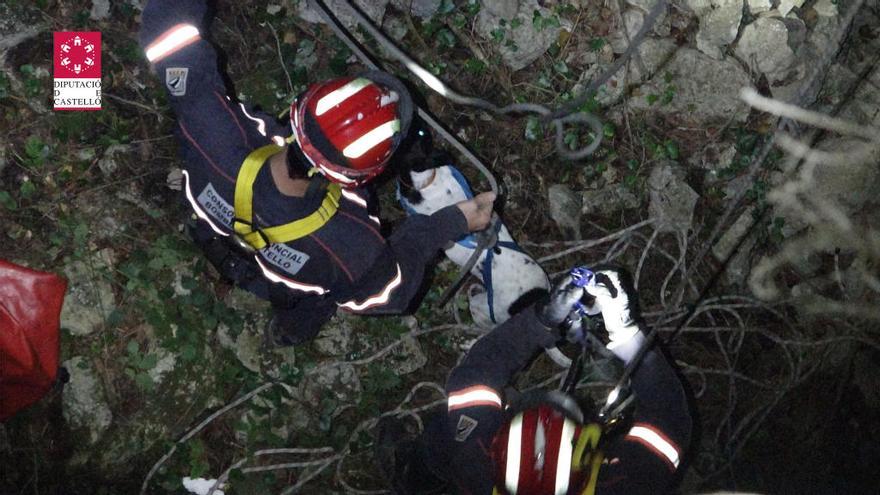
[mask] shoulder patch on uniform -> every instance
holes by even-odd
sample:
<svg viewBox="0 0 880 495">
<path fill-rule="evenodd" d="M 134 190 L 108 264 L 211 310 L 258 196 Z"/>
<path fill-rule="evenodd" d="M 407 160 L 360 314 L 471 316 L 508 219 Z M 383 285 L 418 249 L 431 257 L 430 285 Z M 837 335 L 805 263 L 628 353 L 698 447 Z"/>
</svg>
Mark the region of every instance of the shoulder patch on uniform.
<svg viewBox="0 0 880 495">
<path fill-rule="evenodd" d="M 478 421 L 466 415 L 462 414 L 459 418 L 456 428 L 455 440 L 458 442 L 464 442 L 476 428 L 478 425 Z"/>
<path fill-rule="evenodd" d="M 172 96 L 184 96 L 186 93 L 186 87 L 188 72 L 188 68 L 172 67 L 168 67 L 166 70 L 166 75 L 165 80 L 167 88 Z"/>
</svg>

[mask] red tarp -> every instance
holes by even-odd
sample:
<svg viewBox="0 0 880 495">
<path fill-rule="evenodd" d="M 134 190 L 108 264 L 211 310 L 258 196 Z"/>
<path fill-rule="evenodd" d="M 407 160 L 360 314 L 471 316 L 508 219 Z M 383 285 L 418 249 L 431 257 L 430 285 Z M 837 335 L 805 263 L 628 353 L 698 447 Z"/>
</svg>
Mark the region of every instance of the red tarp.
<svg viewBox="0 0 880 495">
<path fill-rule="evenodd" d="M 0 259 L 0 421 L 4 421 L 21 409 L 39 400 L 52 386 L 57 373 L 59 354 L 59 320 L 67 281 L 57 275 L 31 270 Z"/>
</svg>

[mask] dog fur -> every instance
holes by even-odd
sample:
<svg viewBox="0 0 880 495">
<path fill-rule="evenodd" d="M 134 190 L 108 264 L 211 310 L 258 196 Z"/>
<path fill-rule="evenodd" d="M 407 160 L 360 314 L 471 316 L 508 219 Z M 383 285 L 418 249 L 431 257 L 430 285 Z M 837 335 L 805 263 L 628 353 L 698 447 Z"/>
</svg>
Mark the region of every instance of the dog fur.
<svg viewBox="0 0 880 495">
<path fill-rule="evenodd" d="M 482 283 L 469 286 L 468 293 L 471 313 L 475 323 L 488 328 L 507 320 L 510 316 L 546 294 L 550 285 L 547 275 L 536 261 L 521 250 L 512 238 L 507 228 L 502 224 L 498 232 L 498 242 L 495 247 L 482 253 L 471 272 Z M 398 184 L 398 198 L 406 212 L 429 215 L 445 207 L 472 198 L 473 194 L 464 176 L 452 166 L 446 165 L 423 171 L 412 171 L 404 173 Z M 459 240 L 444 250 L 447 257 L 459 266 L 463 266 L 471 256 L 477 244 L 475 237 L 471 234 Z M 490 258 L 490 267 L 486 267 L 486 258 Z M 492 299 L 491 308 L 489 303 L 490 288 Z"/>
</svg>

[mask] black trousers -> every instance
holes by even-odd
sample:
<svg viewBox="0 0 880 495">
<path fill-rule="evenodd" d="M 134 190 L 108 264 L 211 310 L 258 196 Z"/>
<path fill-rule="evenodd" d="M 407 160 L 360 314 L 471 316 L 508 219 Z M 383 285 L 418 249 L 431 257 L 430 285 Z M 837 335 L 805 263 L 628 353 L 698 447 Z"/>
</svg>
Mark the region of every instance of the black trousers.
<svg viewBox="0 0 880 495">
<path fill-rule="evenodd" d="M 335 314 L 337 307 L 334 301 L 328 297 L 313 295 L 301 295 L 289 289 L 282 284 L 272 282 L 265 278 L 252 255 L 244 252 L 229 238 L 218 236 L 201 222 L 190 221 L 186 224 L 189 235 L 224 279 L 264 300 L 271 302 L 276 326 L 295 341 L 312 338 L 320 329 Z"/>
</svg>

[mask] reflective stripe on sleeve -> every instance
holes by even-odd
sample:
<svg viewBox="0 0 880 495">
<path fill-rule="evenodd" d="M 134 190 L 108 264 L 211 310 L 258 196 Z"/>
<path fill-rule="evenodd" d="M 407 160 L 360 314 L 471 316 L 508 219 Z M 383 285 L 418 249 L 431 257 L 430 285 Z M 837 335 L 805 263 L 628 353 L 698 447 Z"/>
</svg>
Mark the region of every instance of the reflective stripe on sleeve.
<svg viewBox="0 0 880 495">
<path fill-rule="evenodd" d="M 266 136 L 265 128 L 266 129 L 265 121 L 261 119 L 251 116 L 247 111 L 243 103 L 239 103 L 242 111 L 248 119 L 257 123 L 257 130 L 262 136 Z M 283 139 L 282 142 L 279 146 L 283 146 Z"/>
<path fill-rule="evenodd" d="M 353 300 L 342 303 L 338 303 L 339 306 L 345 308 L 355 311 L 361 311 L 376 306 L 387 303 L 389 301 L 392 291 L 400 285 L 402 281 L 402 274 L 399 265 L 395 264 L 397 272 L 396 276 L 378 293 L 368 298 L 361 302 L 357 302 Z"/>
<path fill-rule="evenodd" d="M 647 447 L 671 465 L 674 469 L 678 467 L 680 460 L 678 447 L 657 429 L 649 425 L 642 423 L 637 423 L 631 428 L 626 437 L 627 440 L 631 440 L 639 442 Z"/>
<path fill-rule="evenodd" d="M 523 414 L 519 414 L 512 420 L 508 435 L 507 455 L 505 471 L 505 487 L 510 495 L 517 495 L 520 466 L 522 442 L 522 430 Z"/>
<path fill-rule="evenodd" d="M 358 158 L 379 144 L 390 138 L 400 130 L 400 119 L 394 119 L 378 126 L 357 139 L 343 149 L 343 155 L 348 158 Z"/>
<path fill-rule="evenodd" d="M 329 292 L 321 286 L 300 283 L 288 278 L 281 276 L 267 268 L 261 259 L 259 255 L 255 255 L 255 259 L 260 267 L 265 277 L 271 281 L 281 283 L 292 289 L 322 295 Z"/>
<path fill-rule="evenodd" d="M 194 211 L 199 218 L 207 222 L 211 229 L 216 233 L 223 236 L 229 236 L 230 234 L 224 231 L 214 224 L 206 212 L 201 207 L 192 194 L 190 186 L 189 175 L 186 170 L 181 170 L 184 177 L 184 188 L 187 199 L 190 203 Z"/>
<path fill-rule="evenodd" d="M 449 412 L 458 409 L 479 406 L 492 406 L 500 409 L 502 406 L 502 401 L 500 396 L 496 391 L 489 387 L 481 385 L 477 385 L 453 392 L 449 394 L 447 403 Z"/>
<path fill-rule="evenodd" d="M 188 24 L 178 24 L 167 30 L 148 46 L 145 51 L 148 61 L 152 62 L 156 62 L 172 54 L 186 46 L 200 39 L 200 35 L 198 30 L 195 26 Z"/>
</svg>

